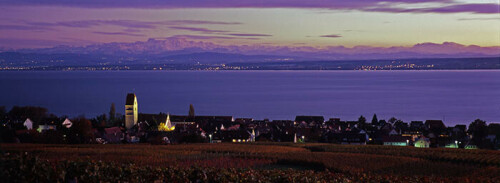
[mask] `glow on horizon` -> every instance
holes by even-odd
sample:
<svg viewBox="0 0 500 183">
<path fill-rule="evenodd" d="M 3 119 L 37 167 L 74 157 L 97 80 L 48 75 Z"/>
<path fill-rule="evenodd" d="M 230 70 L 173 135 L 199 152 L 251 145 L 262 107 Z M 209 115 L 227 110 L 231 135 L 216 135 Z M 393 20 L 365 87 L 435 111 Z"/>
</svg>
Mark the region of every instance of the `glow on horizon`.
<svg viewBox="0 0 500 183">
<path fill-rule="evenodd" d="M 110 8 L 93 8 L 34 6 L 11 6 L 0 8 L 0 47 L 11 48 L 49 47 L 60 44 L 77 46 L 98 43 L 144 41 L 150 38 L 162 38 L 180 35 L 232 37 L 230 39 L 218 38 L 206 40 L 220 44 L 262 44 L 292 46 L 296 45 L 317 47 L 338 46 L 352 47 L 361 45 L 386 47 L 397 46 L 408 46 L 425 42 L 439 43 L 446 42 L 454 42 L 465 45 L 492 46 L 500 46 L 500 14 L 448 13 L 405 13 L 371 12 L 351 10 L 310 9 L 288 8 L 192 8 L 158 9 Z M 197 20 L 227 22 L 238 22 L 242 24 L 207 24 L 159 25 L 154 28 L 127 28 L 122 26 L 102 24 L 88 27 L 64 26 L 40 26 L 26 25 L 26 23 L 49 23 L 79 21 L 89 20 L 129 20 L 151 22 L 159 21 L 192 20 Z M 5 40 L 17 40 L 26 40 L 26 44 L 20 41 L 19 45 L 5 44 Z M 196 28 L 219 31 L 223 32 L 206 32 L 187 28 Z M 28 40 L 39 40 L 47 44 L 36 45 Z M 9 28 L 4 25 L 20 27 Z M 334 37 L 329 37 L 325 35 L 339 35 Z M 180 27 L 186 29 L 177 29 L 171 27 Z"/>
</svg>

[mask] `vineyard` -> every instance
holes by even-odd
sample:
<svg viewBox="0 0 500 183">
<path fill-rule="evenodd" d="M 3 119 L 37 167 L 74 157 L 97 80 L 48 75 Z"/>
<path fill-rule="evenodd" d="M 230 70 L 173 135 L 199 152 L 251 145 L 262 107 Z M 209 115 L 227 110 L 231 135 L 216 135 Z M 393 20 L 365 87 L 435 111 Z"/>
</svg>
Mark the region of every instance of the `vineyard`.
<svg viewBox="0 0 500 183">
<path fill-rule="evenodd" d="M 247 144 L 226 144 L 193 144 L 158 146 L 142 144 L 132 145 L 51 145 L 29 144 L 0 144 L 0 176 L 7 182 L 63 182 L 75 180 L 85 182 L 197 182 L 500 182 L 500 152 L 484 150 L 444 149 L 422 149 L 410 147 L 366 146 L 322 144 L 265 143 Z"/>
</svg>

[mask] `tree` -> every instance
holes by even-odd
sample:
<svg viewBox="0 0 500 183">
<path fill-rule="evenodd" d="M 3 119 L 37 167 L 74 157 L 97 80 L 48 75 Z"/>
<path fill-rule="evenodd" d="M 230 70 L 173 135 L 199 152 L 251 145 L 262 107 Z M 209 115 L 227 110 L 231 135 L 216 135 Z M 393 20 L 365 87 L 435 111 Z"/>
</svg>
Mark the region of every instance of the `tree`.
<svg viewBox="0 0 500 183">
<path fill-rule="evenodd" d="M 378 121 L 379 122 L 376 114 L 374 114 L 371 122 L 373 126 L 374 125 L 378 125 Z"/>
<path fill-rule="evenodd" d="M 5 106 L 0 106 L 0 117 L 4 117 L 7 113 L 6 114 L 6 110 Z"/>
<path fill-rule="evenodd" d="M 485 121 L 478 119 L 474 120 L 469 126 L 468 133 L 472 135 L 472 142 L 474 142 L 478 147 L 482 147 L 484 141 L 488 131 L 488 128 Z"/>
<path fill-rule="evenodd" d="M 102 115 L 96 116 L 96 118 L 92 120 L 91 121 L 94 127 L 102 126 L 103 122 L 105 125 L 106 126 L 111 126 L 112 123 L 110 121 L 112 120 L 107 120 L 107 118 L 106 114 L 103 113 Z M 109 124 L 107 123 L 105 122 L 109 122 Z"/>
<path fill-rule="evenodd" d="M 112 103 L 110 108 L 109 117 L 110 121 L 114 121 L 116 116 L 116 110 L 115 105 L 116 104 Z"/>
<path fill-rule="evenodd" d="M 361 115 L 358 119 L 358 122 L 361 124 L 365 124 L 366 122 L 366 118 L 365 117 Z"/>
<path fill-rule="evenodd" d="M 26 118 L 29 118 L 36 122 L 38 122 L 47 117 L 48 115 L 48 111 L 47 109 L 42 107 L 26 106 L 22 107 L 18 106 L 14 106 L 9 112 L 9 116 L 14 120 L 26 120 Z"/>
<path fill-rule="evenodd" d="M 5 106 L 0 106 L 0 125 L 1 125 L 6 122 L 7 118 L 7 114 Z"/>
<path fill-rule="evenodd" d="M 388 121 L 389 123 L 393 125 L 397 120 L 398 122 L 398 119 L 394 117 L 391 117 Z"/>
<path fill-rule="evenodd" d="M 79 117 L 71 120 L 73 124 L 71 128 L 70 129 L 69 135 L 69 139 L 71 143 L 89 143 L 93 142 L 94 138 L 94 135 L 92 131 L 92 125 L 90 121 L 83 117 Z"/>
<path fill-rule="evenodd" d="M 193 104 L 190 104 L 189 111 L 189 113 L 188 113 L 190 117 L 194 117 L 195 116 L 195 112 L 194 109 Z"/>
</svg>

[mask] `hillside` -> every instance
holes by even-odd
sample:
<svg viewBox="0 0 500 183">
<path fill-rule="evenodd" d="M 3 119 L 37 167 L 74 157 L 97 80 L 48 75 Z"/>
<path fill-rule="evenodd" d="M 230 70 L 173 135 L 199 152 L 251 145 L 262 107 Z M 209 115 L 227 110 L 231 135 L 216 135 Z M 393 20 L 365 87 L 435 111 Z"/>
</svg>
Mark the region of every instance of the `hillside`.
<svg viewBox="0 0 500 183">
<path fill-rule="evenodd" d="M 338 182 L 364 182 L 368 180 L 379 182 L 462 182 L 466 180 L 473 182 L 500 182 L 500 155 L 498 151 L 453 149 L 421 149 L 410 147 L 338 145 L 326 144 L 257 143 L 253 144 L 226 144 L 198 144 L 159 146 L 145 145 L 45 145 L 23 144 L 1 144 L 2 154 L 0 161 L 7 170 L 0 173 L 4 180 L 17 180 L 50 182 L 74 180 L 85 182 L 102 181 L 129 181 L 134 182 L 167 180 L 177 182 L 193 181 L 210 182 L 265 182 L 290 181 L 301 182 L 331 181 Z"/>
</svg>

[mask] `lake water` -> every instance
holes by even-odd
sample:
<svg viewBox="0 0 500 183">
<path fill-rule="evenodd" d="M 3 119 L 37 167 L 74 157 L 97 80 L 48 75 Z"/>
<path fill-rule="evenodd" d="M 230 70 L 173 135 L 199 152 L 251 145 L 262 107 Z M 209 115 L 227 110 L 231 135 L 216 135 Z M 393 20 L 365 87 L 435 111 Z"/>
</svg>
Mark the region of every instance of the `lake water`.
<svg viewBox="0 0 500 183">
<path fill-rule="evenodd" d="M 84 71 L 65 72 L 61 71 L 18 71 L 14 72 L 0 72 L 0 106 L 29 105 L 47 107 L 52 114 L 76 116 L 83 114 L 89 118 L 109 111 L 110 104 L 114 102 L 117 106 L 117 111 L 123 114 L 125 98 L 128 92 L 134 92 L 138 95 L 139 111 L 145 113 L 169 112 L 173 114 L 187 114 L 190 104 L 194 104 L 196 115 L 231 115 L 235 117 L 251 117 L 255 119 L 294 119 L 294 115 L 322 115 L 326 118 L 339 117 L 343 120 L 355 120 L 362 114 L 370 121 L 375 112 L 379 119 L 387 119 L 394 116 L 405 121 L 433 119 L 443 119 L 447 125 L 468 124 L 477 118 L 492 122 L 500 122 L 500 71 L 98 71 L 94 72 Z"/>
</svg>

